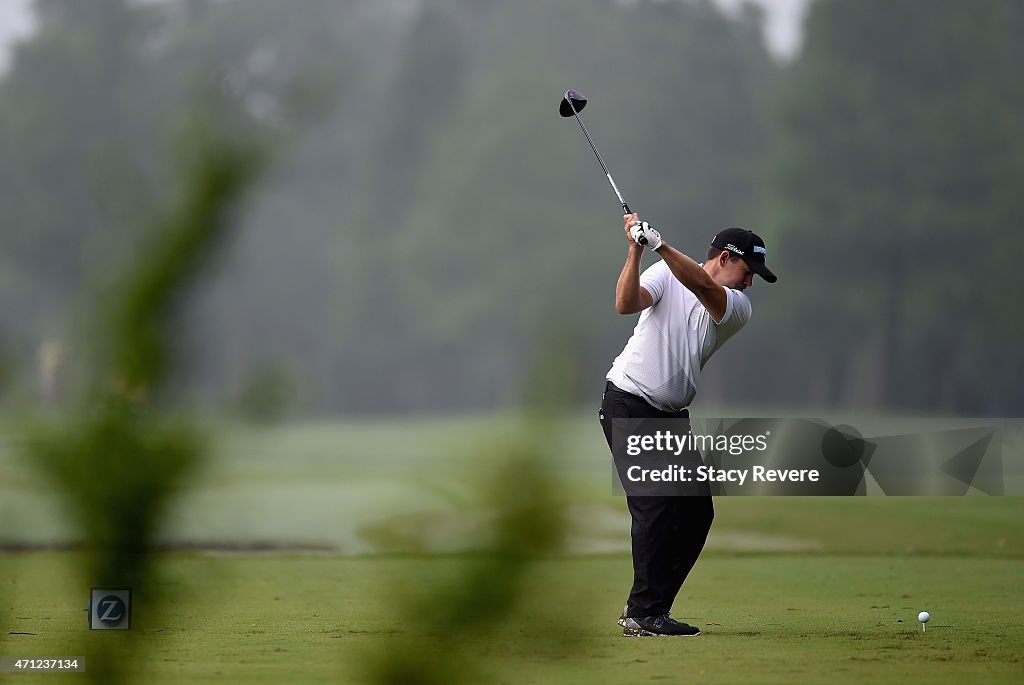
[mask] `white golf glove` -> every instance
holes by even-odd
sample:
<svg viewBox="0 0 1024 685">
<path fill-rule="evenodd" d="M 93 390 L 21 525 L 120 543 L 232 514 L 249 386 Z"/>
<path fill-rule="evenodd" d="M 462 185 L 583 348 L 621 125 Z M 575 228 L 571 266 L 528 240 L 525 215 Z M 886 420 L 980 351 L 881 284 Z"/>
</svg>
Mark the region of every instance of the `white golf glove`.
<svg viewBox="0 0 1024 685">
<path fill-rule="evenodd" d="M 630 228 L 630 232 L 632 239 L 641 245 L 641 238 L 646 238 L 646 247 L 652 250 L 656 250 L 662 246 L 662 239 L 659 232 L 652 227 L 646 222 L 643 222 Z"/>
</svg>

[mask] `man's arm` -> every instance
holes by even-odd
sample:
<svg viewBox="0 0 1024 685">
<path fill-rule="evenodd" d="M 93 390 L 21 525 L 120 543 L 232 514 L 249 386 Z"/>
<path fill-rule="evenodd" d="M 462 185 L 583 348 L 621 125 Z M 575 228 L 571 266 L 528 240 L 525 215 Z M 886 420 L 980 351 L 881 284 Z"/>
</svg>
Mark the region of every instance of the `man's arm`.
<svg viewBox="0 0 1024 685">
<path fill-rule="evenodd" d="M 663 240 L 657 252 L 666 263 L 671 271 L 680 282 L 693 293 L 708 311 L 715 323 L 721 322 L 726 312 L 728 301 L 724 287 L 715 282 L 699 263 L 669 245 Z"/>
<path fill-rule="evenodd" d="M 696 296 L 708 311 L 716 323 L 721 322 L 727 310 L 728 300 L 724 287 L 716 283 L 706 271 L 694 260 L 670 246 L 662 239 L 655 250 L 663 259 L 675 277 Z M 641 223 L 636 214 L 624 216 L 626 233 L 633 245 L 637 245 L 632 238 L 631 229 Z"/>
<path fill-rule="evenodd" d="M 630 222 L 637 218 L 636 214 L 624 215 L 626 237 L 629 244 L 629 249 L 625 263 L 616 284 L 615 299 L 615 307 L 618 314 L 627 315 L 639 312 L 653 304 L 653 298 L 649 292 L 639 284 L 640 267 L 643 250 L 643 246 L 636 243 L 629 232 Z"/>
</svg>

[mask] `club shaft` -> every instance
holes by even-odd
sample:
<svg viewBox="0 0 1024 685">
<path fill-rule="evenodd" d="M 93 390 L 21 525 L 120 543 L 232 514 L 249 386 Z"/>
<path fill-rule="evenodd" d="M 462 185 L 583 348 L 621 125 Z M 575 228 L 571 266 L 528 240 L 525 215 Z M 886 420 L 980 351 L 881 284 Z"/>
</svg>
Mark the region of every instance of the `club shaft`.
<svg viewBox="0 0 1024 685">
<path fill-rule="evenodd" d="M 606 173 L 607 177 L 611 186 L 624 210 L 627 215 L 632 213 L 629 208 L 626 202 L 623 198 L 612 177 L 610 173 Z"/>
<path fill-rule="evenodd" d="M 575 116 L 602 169 L 605 173 L 607 178 L 625 213 L 628 214 L 632 213 L 617 186 L 601 156 L 591 138 L 578 113 L 569 101 Z"/>
</svg>

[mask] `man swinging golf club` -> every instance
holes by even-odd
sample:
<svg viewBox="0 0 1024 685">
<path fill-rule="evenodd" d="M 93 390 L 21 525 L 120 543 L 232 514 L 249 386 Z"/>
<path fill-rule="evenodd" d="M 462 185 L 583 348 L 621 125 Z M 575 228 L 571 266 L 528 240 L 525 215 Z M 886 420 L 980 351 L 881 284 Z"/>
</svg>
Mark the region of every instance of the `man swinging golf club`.
<svg viewBox="0 0 1024 685">
<path fill-rule="evenodd" d="M 600 414 L 601 424 L 614 458 L 612 419 L 681 419 L 687 421 L 683 434 L 689 430 L 687 408 L 695 396 L 698 376 L 708 359 L 751 318 L 751 303 L 743 291 L 751 285 L 755 273 L 771 284 L 778 280 L 765 264 L 766 249 L 763 240 L 753 232 L 739 228 L 723 229 L 713 238 L 703 265 L 668 245 L 657 231 L 628 212 L 624 217 L 629 252 L 616 285 L 615 304 L 618 314 L 629 315 L 642 312 L 632 335 L 608 372 Z M 669 617 L 674 599 L 703 549 L 714 515 L 710 490 L 705 483 L 697 495 L 683 496 L 661 495 L 645 496 L 625 494 L 632 521 L 631 535 L 634 577 L 631 592 L 619 622 L 626 636 L 699 636 L 700 629 Z M 640 274 L 640 264 L 644 245 L 663 258 Z"/>
</svg>

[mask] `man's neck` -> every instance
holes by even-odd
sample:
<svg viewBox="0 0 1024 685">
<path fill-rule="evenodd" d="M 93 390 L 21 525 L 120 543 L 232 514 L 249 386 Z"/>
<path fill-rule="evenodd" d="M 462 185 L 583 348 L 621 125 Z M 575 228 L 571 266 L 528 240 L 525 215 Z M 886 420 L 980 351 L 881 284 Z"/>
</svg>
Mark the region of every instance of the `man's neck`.
<svg viewBox="0 0 1024 685">
<path fill-rule="evenodd" d="M 719 271 L 716 267 L 714 262 L 704 262 L 706 263 L 701 263 L 701 267 L 705 270 L 714 281 L 720 285 L 722 285 L 718 280 L 717 276 Z"/>
</svg>

